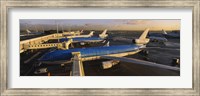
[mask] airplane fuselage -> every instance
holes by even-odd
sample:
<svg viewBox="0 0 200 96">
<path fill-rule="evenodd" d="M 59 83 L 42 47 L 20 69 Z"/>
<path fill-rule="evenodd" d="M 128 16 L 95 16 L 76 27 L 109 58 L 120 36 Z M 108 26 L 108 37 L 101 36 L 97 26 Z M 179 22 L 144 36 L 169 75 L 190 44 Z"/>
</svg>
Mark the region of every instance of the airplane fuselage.
<svg viewBox="0 0 200 96">
<path fill-rule="evenodd" d="M 180 35 L 178 34 L 165 34 L 163 35 L 167 38 L 180 38 Z"/>
<path fill-rule="evenodd" d="M 41 57 L 39 60 L 41 62 L 49 64 L 55 64 L 68 63 L 72 62 L 73 55 L 71 54 L 74 52 L 80 52 L 81 54 L 82 61 L 86 61 L 100 59 L 102 55 L 103 56 L 114 56 L 121 57 L 129 55 L 132 55 L 137 53 L 141 51 L 140 48 L 146 47 L 142 45 L 136 45 L 132 44 L 134 45 L 125 45 L 111 46 L 99 47 L 83 48 L 78 48 L 66 50 L 56 50 L 48 53 Z"/>
<path fill-rule="evenodd" d="M 20 35 L 20 37 L 25 36 L 29 36 L 40 35 L 44 33 L 42 32 L 32 32 L 28 34 L 24 34 Z"/>
<path fill-rule="evenodd" d="M 74 41 L 72 42 L 99 42 L 105 40 L 103 38 L 97 37 L 87 37 L 89 38 L 82 37 L 78 37 L 76 38 L 70 38 Z M 66 38 L 63 38 L 58 40 L 61 42 L 66 42 L 70 39 Z"/>
<path fill-rule="evenodd" d="M 67 38 L 74 38 L 87 37 L 92 37 L 89 35 L 79 35 L 77 36 L 67 36 Z"/>
<path fill-rule="evenodd" d="M 149 37 L 150 41 L 154 41 L 163 42 L 167 42 L 167 39 L 165 37 L 161 37 L 151 36 Z"/>
</svg>

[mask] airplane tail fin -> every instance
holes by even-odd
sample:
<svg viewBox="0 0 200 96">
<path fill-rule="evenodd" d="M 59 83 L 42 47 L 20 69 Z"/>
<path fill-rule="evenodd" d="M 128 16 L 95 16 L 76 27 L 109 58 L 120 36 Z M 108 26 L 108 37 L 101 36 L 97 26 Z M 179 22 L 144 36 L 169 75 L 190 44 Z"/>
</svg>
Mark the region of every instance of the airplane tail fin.
<svg viewBox="0 0 200 96">
<path fill-rule="evenodd" d="M 138 44 L 146 44 L 151 40 L 147 38 L 148 32 L 149 32 L 149 28 L 147 28 L 138 39 L 135 39 L 134 38 L 133 43 Z"/>
<path fill-rule="evenodd" d="M 101 38 L 105 38 L 109 35 L 107 33 L 106 35 L 107 29 L 105 29 L 100 35 L 99 33 L 99 37 Z"/>
<path fill-rule="evenodd" d="M 110 42 L 109 41 L 103 46 L 108 46 L 106 47 L 110 46 Z"/>
<path fill-rule="evenodd" d="M 106 28 L 101 34 L 104 35 L 102 34 L 106 34 L 107 30 Z"/>
<path fill-rule="evenodd" d="M 80 32 L 82 35 L 83 31 L 83 30 L 81 30 Z"/>
<path fill-rule="evenodd" d="M 91 31 L 89 34 L 89 36 L 93 36 L 94 32 L 95 31 Z"/>
<path fill-rule="evenodd" d="M 26 29 L 27 33 L 30 34 L 32 32 L 30 30 Z"/>
<path fill-rule="evenodd" d="M 145 30 L 139 38 L 140 39 L 145 39 L 147 37 L 149 30 L 149 28 L 145 29 Z"/>
<path fill-rule="evenodd" d="M 162 30 L 163 34 L 167 34 L 167 33 L 163 28 Z"/>
</svg>

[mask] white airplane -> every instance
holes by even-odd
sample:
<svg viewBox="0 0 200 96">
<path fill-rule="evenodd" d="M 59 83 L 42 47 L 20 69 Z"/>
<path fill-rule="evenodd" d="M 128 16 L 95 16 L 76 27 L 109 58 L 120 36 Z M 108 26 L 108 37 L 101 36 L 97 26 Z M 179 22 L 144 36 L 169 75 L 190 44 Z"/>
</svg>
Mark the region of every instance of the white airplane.
<svg viewBox="0 0 200 96">
<path fill-rule="evenodd" d="M 83 33 L 83 30 L 79 31 L 75 31 L 69 32 L 63 32 L 65 31 L 62 32 L 63 36 L 77 36 Z"/>
<path fill-rule="evenodd" d="M 92 37 L 94 33 L 94 31 L 92 31 L 87 35 L 79 35 L 71 36 L 67 36 L 67 38 L 78 38 L 82 37 L 87 38 L 88 37 Z"/>
<path fill-rule="evenodd" d="M 31 31 L 27 29 L 25 30 L 28 32 L 26 33 L 31 34 Z"/>
<path fill-rule="evenodd" d="M 74 40 L 73 41 L 73 43 L 79 42 L 83 43 L 96 42 L 100 42 L 105 40 L 105 39 L 108 35 L 107 33 L 106 35 L 107 29 L 106 29 L 100 34 L 99 34 L 98 38 L 97 36 L 93 36 L 93 32 L 89 32 L 91 33 L 87 35 L 71 36 L 66 37 L 68 38 L 62 38 L 58 40 L 61 42 L 66 42 L 70 39 Z"/>
<path fill-rule="evenodd" d="M 42 56 L 39 60 L 41 63 L 52 64 L 65 64 L 73 62 L 73 55 L 75 53 L 80 53 L 79 63 L 81 62 L 93 60 L 102 59 L 109 59 L 122 61 L 127 62 L 131 62 L 131 63 L 144 65 L 156 67 L 161 68 L 178 71 L 181 69 L 177 67 L 175 67 L 169 66 L 152 62 L 140 60 L 139 59 L 129 58 L 123 57 L 126 56 L 136 54 L 141 51 L 147 49 L 146 45 L 150 40 L 147 38 L 146 37 L 148 33 L 149 29 L 146 29 L 138 39 L 133 40 L 134 42 L 134 44 L 128 45 L 123 45 L 105 46 L 98 47 L 82 48 L 77 48 L 65 50 L 56 50 L 49 52 Z M 76 60 L 77 58 L 74 57 Z"/>
<path fill-rule="evenodd" d="M 106 35 L 107 29 L 105 29 L 100 35 L 99 33 L 99 37 L 101 38 L 105 38 L 109 35 L 107 33 Z"/>
<path fill-rule="evenodd" d="M 20 36 L 20 37 L 24 36 L 28 36 L 39 35 L 43 34 L 43 32 L 31 32 L 30 30 L 26 29 L 27 34 L 21 35 Z"/>
</svg>

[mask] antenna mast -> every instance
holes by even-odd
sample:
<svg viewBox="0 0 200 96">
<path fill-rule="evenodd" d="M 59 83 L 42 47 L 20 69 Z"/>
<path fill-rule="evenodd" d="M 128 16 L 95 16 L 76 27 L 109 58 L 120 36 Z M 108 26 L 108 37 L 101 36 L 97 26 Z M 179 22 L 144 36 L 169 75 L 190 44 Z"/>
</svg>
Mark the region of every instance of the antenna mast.
<svg viewBox="0 0 200 96">
<path fill-rule="evenodd" d="M 59 43 L 59 41 L 58 30 L 58 22 L 57 24 L 57 37 Z"/>
</svg>

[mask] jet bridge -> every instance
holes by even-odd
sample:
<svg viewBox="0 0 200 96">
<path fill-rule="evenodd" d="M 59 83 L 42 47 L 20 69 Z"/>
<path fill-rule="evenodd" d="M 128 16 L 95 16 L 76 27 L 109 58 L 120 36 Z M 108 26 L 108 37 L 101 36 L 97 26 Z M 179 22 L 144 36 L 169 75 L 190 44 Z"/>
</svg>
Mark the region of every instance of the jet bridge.
<svg viewBox="0 0 200 96">
<path fill-rule="evenodd" d="M 84 71 L 84 70 L 81 58 L 81 53 L 79 52 L 72 52 L 72 55 L 74 55 L 74 58 L 71 60 L 73 60 L 73 64 L 72 69 L 71 76 L 85 76 Z"/>
<path fill-rule="evenodd" d="M 64 33 L 54 33 L 56 34 L 52 34 L 44 36 L 39 37 L 26 40 L 22 41 L 20 41 L 20 53 L 22 53 L 28 49 L 38 49 L 47 48 L 59 46 L 59 47 L 63 45 L 64 44 L 58 43 L 46 44 L 42 44 L 44 43 L 51 39 L 56 39 L 65 38 Z"/>
<path fill-rule="evenodd" d="M 71 39 L 70 39 L 66 42 L 58 43 L 54 43 L 40 44 L 33 44 L 24 46 L 25 51 L 26 50 L 31 49 L 43 49 L 57 47 L 59 49 L 63 49 L 64 50 L 69 49 L 69 45 L 74 41 Z"/>
</svg>

